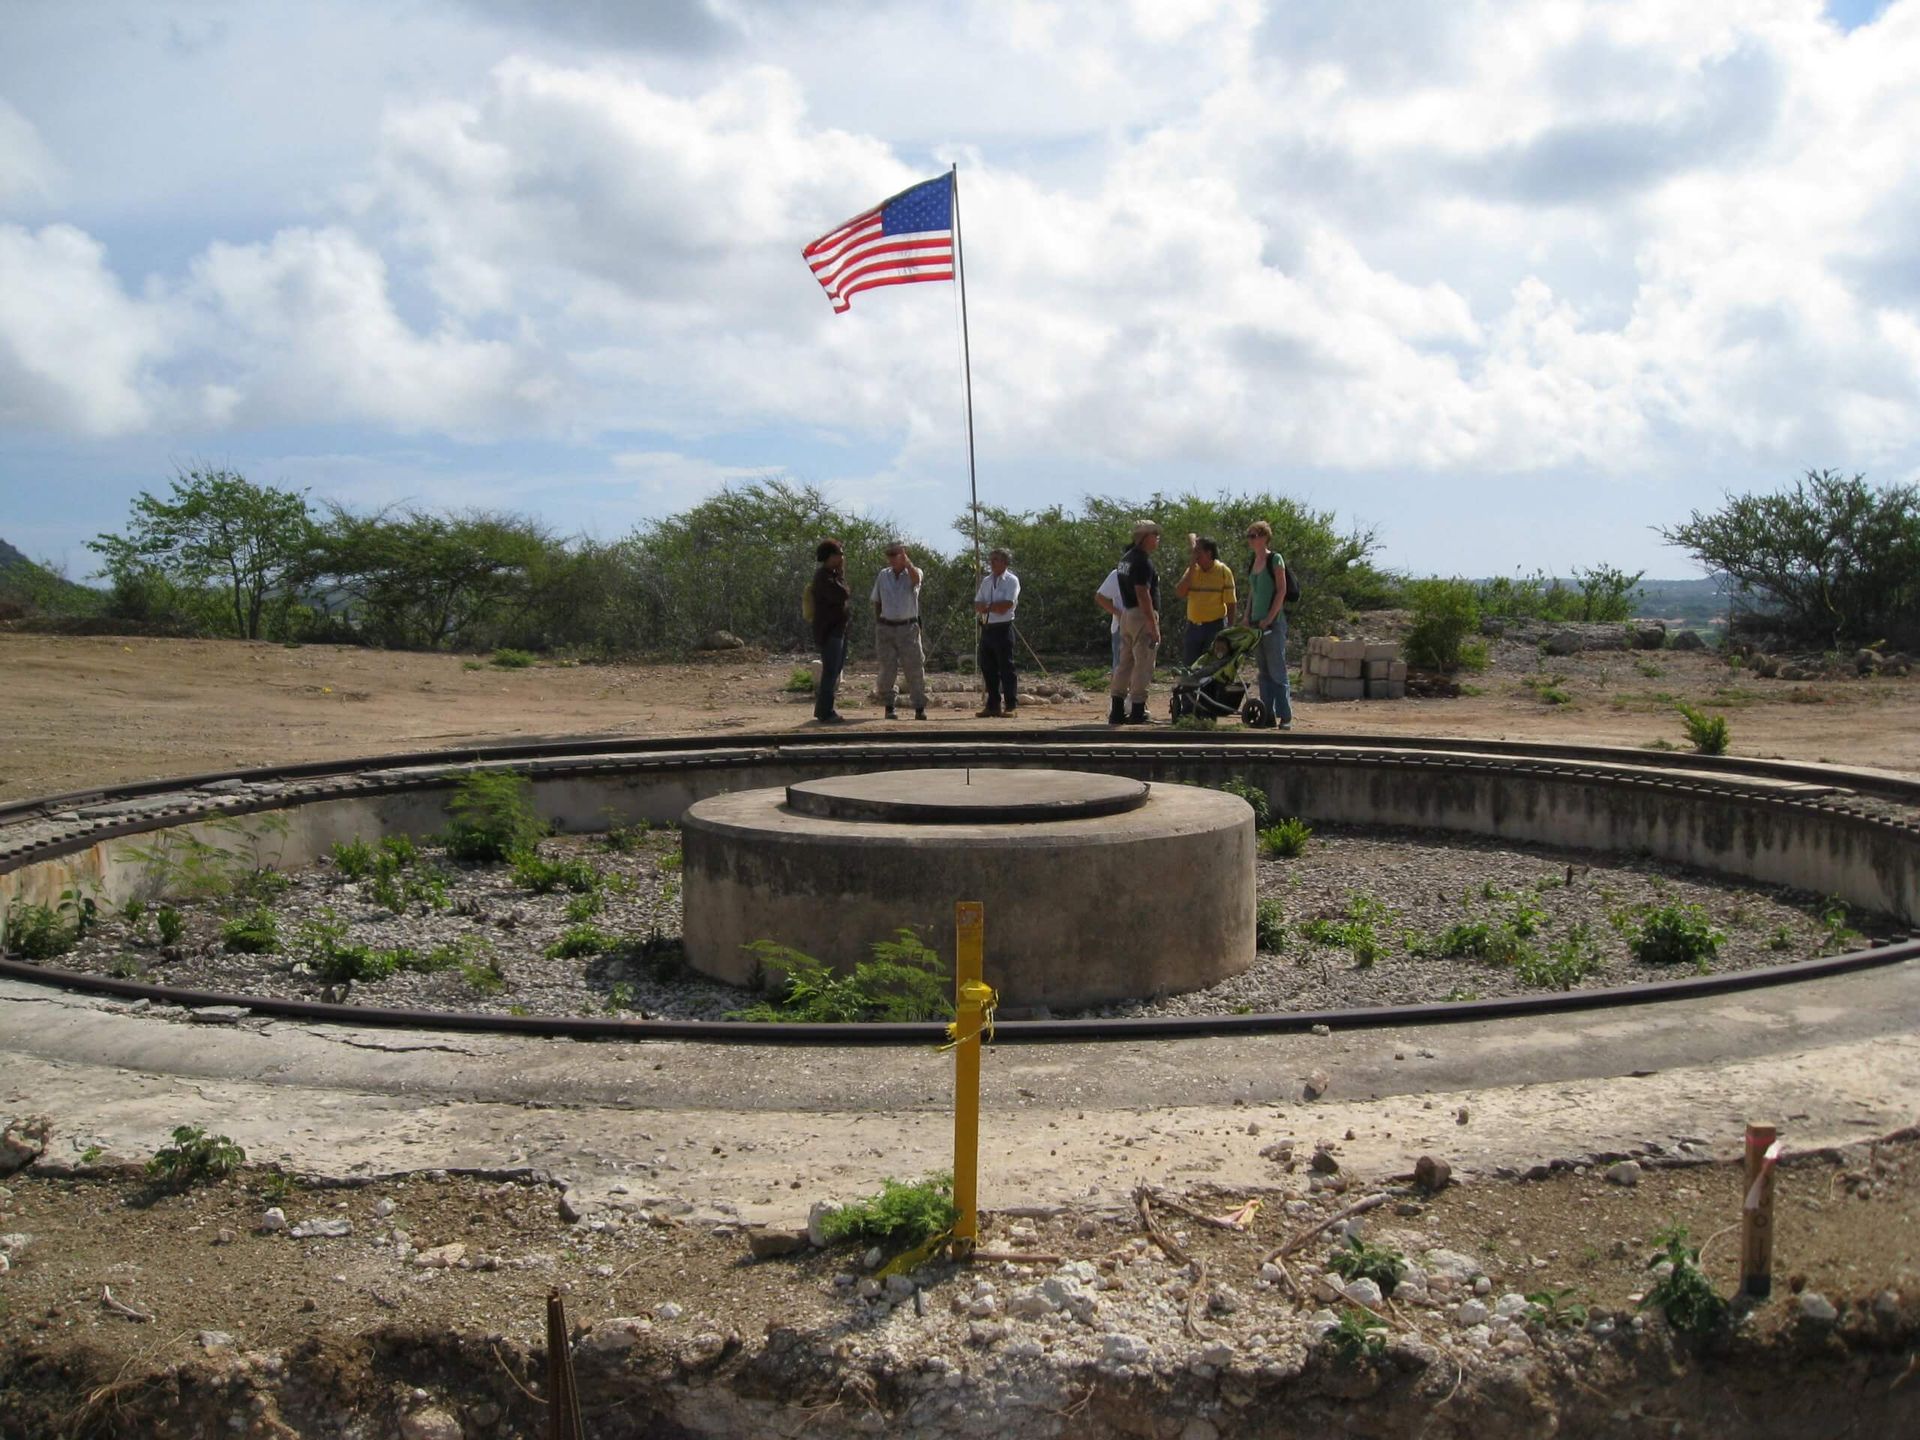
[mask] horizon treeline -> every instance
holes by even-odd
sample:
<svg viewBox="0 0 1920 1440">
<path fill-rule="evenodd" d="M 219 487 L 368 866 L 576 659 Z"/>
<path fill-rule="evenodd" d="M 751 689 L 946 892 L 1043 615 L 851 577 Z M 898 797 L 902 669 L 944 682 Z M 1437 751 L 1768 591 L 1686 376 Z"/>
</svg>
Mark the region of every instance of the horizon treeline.
<svg viewBox="0 0 1920 1440">
<path fill-rule="evenodd" d="M 1540 572 L 1482 581 L 1410 577 L 1381 567 L 1377 533 L 1277 493 L 1158 493 L 1141 500 L 1099 496 L 1031 512 L 990 505 L 953 521 L 962 545 L 946 552 L 887 519 L 836 507 L 818 488 L 773 477 L 735 485 L 614 540 L 559 536 L 535 518 L 507 511 L 438 511 L 407 505 L 363 513 L 210 466 L 181 469 L 166 496 L 139 494 L 123 527 L 94 539 L 106 591 L 75 584 L 11 551 L 0 559 L 0 619 L 35 613 L 162 633 L 448 651 L 516 649 L 594 658 L 689 652 L 720 631 L 774 652 L 811 648 L 799 601 L 822 536 L 841 540 L 856 601 L 855 649 L 872 647 L 866 595 L 890 539 L 905 539 L 925 574 L 921 608 L 929 656 L 942 664 L 971 655 L 976 554 L 1005 545 L 1022 580 L 1021 633 L 1035 651 L 1058 656 L 1105 656 L 1107 620 L 1091 599 L 1142 517 L 1162 525 L 1162 629 L 1177 644 L 1185 605 L 1174 593 L 1189 531 L 1216 540 L 1222 560 L 1244 575 L 1247 524 L 1265 518 L 1304 592 L 1289 614 L 1295 635 L 1336 632 L 1353 612 L 1398 606 L 1441 611 L 1465 634 L 1486 618 L 1621 622 L 1635 615 L 1642 576 L 1602 565 L 1561 580 Z M 1920 636 L 1920 490 L 1815 471 L 1780 493 L 1739 497 L 1661 533 L 1727 581 L 1742 632 L 1820 646 Z"/>
</svg>

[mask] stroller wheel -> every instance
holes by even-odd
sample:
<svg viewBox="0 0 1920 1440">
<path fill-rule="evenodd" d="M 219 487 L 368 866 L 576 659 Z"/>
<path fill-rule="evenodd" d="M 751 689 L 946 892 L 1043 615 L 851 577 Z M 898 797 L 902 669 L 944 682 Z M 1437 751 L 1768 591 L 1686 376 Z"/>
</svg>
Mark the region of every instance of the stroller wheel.
<svg viewBox="0 0 1920 1440">
<path fill-rule="evenodd" d="M 1170 720 L 1177 721 L 1193 711 L 1193 698 L 1187 693 L 1177 689 L 1170 692 L 1169 705 Z"/>
<path fill-rule="evenodd" d="M 1266 718 L 1265 708 L 1258 699 L 1248 699 L 1241 710 L 1241 718 L 1246 727 L 1257 728 L 1262 726 Z"/>
</svg>

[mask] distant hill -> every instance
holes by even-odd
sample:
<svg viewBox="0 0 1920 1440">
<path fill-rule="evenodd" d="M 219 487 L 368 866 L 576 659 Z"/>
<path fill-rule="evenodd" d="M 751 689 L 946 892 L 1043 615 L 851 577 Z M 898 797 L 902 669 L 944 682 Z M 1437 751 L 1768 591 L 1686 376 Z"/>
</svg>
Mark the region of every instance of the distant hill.
<svg viewBox="0 0 1920 1440">
<path fill-rule="evenodd" d="M 102 611 L 105 597 L 100 591 L 70 581 L 37 563 L 5 540 L 0 539 L 0 602 L 16 616 L 24 613 L 66 616 L 96 615 Z"/>
</svg>

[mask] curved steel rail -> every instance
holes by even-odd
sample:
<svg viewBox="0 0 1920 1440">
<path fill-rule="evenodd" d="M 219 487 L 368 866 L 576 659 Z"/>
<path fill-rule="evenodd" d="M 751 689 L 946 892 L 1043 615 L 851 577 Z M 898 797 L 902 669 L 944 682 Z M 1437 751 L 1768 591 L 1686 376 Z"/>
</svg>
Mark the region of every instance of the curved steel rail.
<svg viewBox="0 0 1920 1440">
<path fill-rule="evenodd" d="M 96 821 L 69 834 L 10 847 L 0 832 L 0 873 L 113 838 L 208 814 L 240 815 L 349 793 L 443 786 L 446 766 L 527 764 L 544 774 L 725 768 L 777 758 L 781 752 L 829 750 L 834 760 L 917 757 L 961 764 L 974 752 L 1083 763 L 1165 756 L 1168 746 L 1229 766 L 1255 758 L 1430 767 L 1435 764 L 1541 773 L 1597 784 L 1738 795 L 1769 805 L 1834 807 L 1834 800 L 1762 794 L 1739 783 L 1744 778 L 1844 787 L 1920 807 L 1920 780 L 1785 762 L 1672 755 L 1605 748 L 1399 737 L 1221 735 L 995 728 L 947 732 L 938 737 L 799 732 L 724 737 L 556 739 L 323 762 L 151 781 L 0 805 L 0 826 L 85 806 L 222 786 L 288 786 L 271 794 L 203 794 L 125 819 Z M 1535 1016 L 1708 997 L 1829 977 L 1920 958 L 1920 939 L 1910 936 L 1824 959 L 1646 984 L 1484 1000 L 1303 1012 L 1002 1022 L 998 1037 L 1008 1043 L 1184 1038 L 1307 1031 L 1317 1025 L 1350 1031 Z M 529 1016 L 384 1008 L 189 990 L 0 959 L 0 976 L 87 993 L 193 1008 L 237 1007 L 258 1015 L 351 1025 L 595 1040 L 666 1040 L 763 1044 L 931 1044 L 945 1038 L 941 1024 L 813 1024 Z M 1858 815 L 1860 823 L 1920 834 L 1920 818 Z"/>
</svg>

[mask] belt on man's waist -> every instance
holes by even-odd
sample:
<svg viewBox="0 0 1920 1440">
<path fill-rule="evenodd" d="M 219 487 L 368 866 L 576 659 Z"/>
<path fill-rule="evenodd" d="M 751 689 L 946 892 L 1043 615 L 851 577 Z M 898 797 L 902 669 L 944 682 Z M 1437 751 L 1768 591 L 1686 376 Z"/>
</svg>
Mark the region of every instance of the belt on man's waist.
<svg viewBox="0 0 1920 1440">
<path fill-rule="evenodd" d="M 905 619 L 887 619 L 883 617 L 878 617 L 878 623 L 891 626 L 916 625 L 920 623 L 918 616 Z"/>
</svg>

